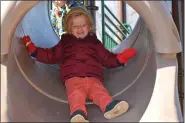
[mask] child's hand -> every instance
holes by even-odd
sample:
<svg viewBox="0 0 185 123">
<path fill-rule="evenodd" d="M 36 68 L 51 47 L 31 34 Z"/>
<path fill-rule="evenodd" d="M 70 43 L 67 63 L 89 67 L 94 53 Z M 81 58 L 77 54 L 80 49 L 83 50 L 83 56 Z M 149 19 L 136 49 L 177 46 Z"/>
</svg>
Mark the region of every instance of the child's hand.
<svg viewBox="0 0 185 123">
<path fill-rule="evenodd" d="M 137 51 L 136 50 L 132 48 L 127 48 L 129 49 L 126 49 L 119 54 L 118 53 L 117 58 L 119 62 L 124 64 L 128 62 L 128 60 L 129 60 L 134 56 L 136 55 Z"/>
<path fill-rule="evenodd" d="M 21 39 L 26 47 L 29 53 L 34 53 L 36 51 L 36 47 L 31 41 L 30 37 L 28 35 L 26 36 L 25 36 L 22 38 Z"/>
</svg>

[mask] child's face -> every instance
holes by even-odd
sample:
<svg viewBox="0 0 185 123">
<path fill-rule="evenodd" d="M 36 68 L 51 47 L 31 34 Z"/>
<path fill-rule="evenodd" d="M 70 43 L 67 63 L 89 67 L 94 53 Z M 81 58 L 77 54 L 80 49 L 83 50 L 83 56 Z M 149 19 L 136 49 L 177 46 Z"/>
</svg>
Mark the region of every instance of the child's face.
<svg viewBox="0 0 185 123">
<path fill-rule="evenodd" d="M 65 4 L 66 3 L 65 0 L 53 0 L 54 5 L 57 7 L 63 7 Z"/>
<path fill-rule="evenodd" d="M 87 36 L 89 31 L 89 26 L 87 20 L 87 18 L 83 15 L 79 15 L 81 16 L 77 16 L 73 18 L 72 22 L 71 31 L 74 36 L 78 38 L 83 38 Z"/>
</svg>

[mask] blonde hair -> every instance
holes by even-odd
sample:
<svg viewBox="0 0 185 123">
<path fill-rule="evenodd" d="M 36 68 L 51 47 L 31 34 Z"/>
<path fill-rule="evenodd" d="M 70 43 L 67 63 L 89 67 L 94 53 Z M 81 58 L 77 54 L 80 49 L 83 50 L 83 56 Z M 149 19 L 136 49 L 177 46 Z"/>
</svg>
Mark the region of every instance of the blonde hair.
<svg viewBox="0 0 185 123">
<path fill-rule="evenodd" d="M 84 16 L 85 17 L 89 28 L 89 32 L 92 33 L 94 33 L 94 24 L 93 23 L 87 15 L 82 12 L 77 12 L 79 13 L 74 13 L 70 15 L 66 21 L 66 27 L 67 33 L 71 33 L 72 25 L 72 23 L 73 19 L 79 16 Z"/>
</svg>

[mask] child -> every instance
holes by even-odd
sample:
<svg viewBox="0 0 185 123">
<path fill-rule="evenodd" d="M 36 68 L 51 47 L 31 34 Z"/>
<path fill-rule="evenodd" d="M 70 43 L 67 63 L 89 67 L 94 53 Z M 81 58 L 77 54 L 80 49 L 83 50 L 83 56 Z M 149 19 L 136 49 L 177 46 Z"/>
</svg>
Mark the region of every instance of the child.
<svg viewBox="0 0 185 123">
<path fill-rule="evenodd" d="M 64 33 L 63 26 L 63 17 L 65 14 L 67 9 L 70 7 L 82 6 L 83 4 L 84 3 L 74 0 L 54 0 L 52 1 L 54 6 L 51 11 L 51 22 L 54 29 L 56 33 L 59 37 L 60 38 L 62 37 L 60 36 Z"/>
<path fill-rule="evenodd" d="M 119 54 L 114 54 L 105 49 L 102 43 L 98 40 L 96 36 L 93 32 L 93 21 L 90 15 L 85 8 L 79 7 L 75 7 L 70 10 L 66 15 L 64 19 L 64 28 L 67 33 L 63 34 L 61 39 L 55 47 L 49 49 L 45 49 L 37 47 L 31 42 L 31 40 L 28 35 L 23 38 L 24 43 L 28 49 L 29 53 L 39 61 L 44 63 L 53 64 L 60 62 L 61 79 L 65 85 L 67 92 L 68 100 L 70 107 L 70 122 L 88 122 L 87 116 L 87 112 L 85 107 L 85 103 L 86 99 L 92 100 L 95 104 L 99 106 L 104 115 L 105 118 L 110 119 L 114 118 L 124 113 L 128 110 L 129 104 L 125 101 L 119 100 L 115 100 L 110 96 L 108 92 L 104 87 L 102 83 L 103 75 L 103 66 L 111 68 L 121 66 L 128 62 L 129 59 L 136 55 L 136 50 L 132 48 L 128 48 Z"/>
</svg>

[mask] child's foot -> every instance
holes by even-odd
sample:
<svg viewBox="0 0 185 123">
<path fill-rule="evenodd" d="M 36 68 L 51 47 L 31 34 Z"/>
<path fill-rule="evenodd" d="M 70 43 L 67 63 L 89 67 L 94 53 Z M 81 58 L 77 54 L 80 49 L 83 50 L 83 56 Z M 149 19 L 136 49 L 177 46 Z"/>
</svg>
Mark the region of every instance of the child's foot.
<svg viewBox="0 0 185 123">
<path fill-rule="evenodd" d="M 117 100 L 112 101 L 110 104 L 109 103 L 106 107 L 106 111 L 105 109 L 104 117 L 108 119 L 112 119 L 116 117 L 121 115 L 127 111 L 129 107 L 128 103 L 125 101 Z"/>
<path fill-rule="evenodd" d="M 87 117 L 83 111 L 79 110 L 75 111 L 70 117 L 70 122 L 89 122 L 87 118 Z"/>
</svg>

